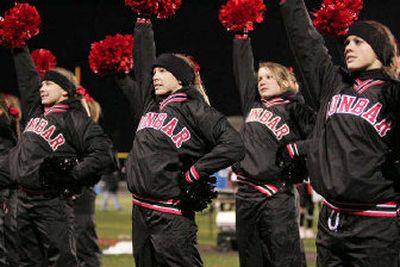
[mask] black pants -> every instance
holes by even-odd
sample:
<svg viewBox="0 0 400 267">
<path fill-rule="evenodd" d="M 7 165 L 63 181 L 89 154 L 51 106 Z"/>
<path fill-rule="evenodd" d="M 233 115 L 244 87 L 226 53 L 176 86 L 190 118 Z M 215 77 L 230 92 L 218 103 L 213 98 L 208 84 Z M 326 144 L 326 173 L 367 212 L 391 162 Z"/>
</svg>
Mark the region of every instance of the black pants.
<svg viewBox="0 0 400 267">
<path fill-rule="evenodd" d="M 5 243 L 7 254 L 7 262 L 8 266 L 19 266 L 19 256 L 20 242 L 19 233 L 17 227 L 17 211 L 18 195 L 16 189 L 7 189 L 7 198 L 5 201 L 4 211 L 5 213 L 4 221 Z"/>
<path fill-rule="evenodd" d="M 0 266 L 9 266 L 7 262 L 7 251 L 5 241 L 5 200 L 6 202 L 5 198 L 1 197 L 1 201 L 0 203 L 2 206 L 0 210 Z"/>
<path fill-rule="evenodd" d="M 240 264 L 241 267 L 257 267 L 268 266 L 279 267 L 295 267 L 304 266 L 305 261 L 304 254 L 301 249 L 301 244 L 298 227 L 296 210 L 293 189 L 287 189 L 269 198 L 263 194 L 245 185 L 241 185 L 236 196 L 236 228 L 239 254 Z"/>
<path fill-rule="evenodd" d="M 203 266 L 197 247 L 197 227 L 193 218 L 164 213 L 140 207 L 134 205 L 132 210 L 133 218 L 133 247 L 136 267 L 150 267 L 167 266 L 171 267 L 178 266 L 184 267 Z"/>
<path fill-rule="evenodd" d="M 37 196 L 27 195 L 25 191 L 18 190 L 17 225 L 21 240 L 20 255 L 21 266 L 33 266 L 37 267 L 41 266 L 46 267 L 50 266 L 59 267 L 73 267 L 78 266 L 76 254 L 76 248 L 74 232 L 74 219 L 72 205 L 71 201 L 61 196 L 52 197 L 36 195 Z"/>
<path fill-rule="evenodd" d="M 312 200 L 312 196 L 308 191 L 307 186 L 308 188 L 308 184 L 304 183 L 297 185 L 297 189 L 299 193 L 300 199 L 300 207 L 303 208 L 303 212 L 300 215 L 300 226 L 306 226 L 306 228 L 312 228 L 313 224 L 314 214 L 314 203 Z"/>
<path fill-rule="evenodd" d="M 96 195 L 94 191 L 89 188 L 85 188 L 80 196 L 74 200 L 73 206 L 74 204 L 75 226 L 77 255 L 80 267 L 101 267 L 101 252 L 99 247 L 97 243 L 97 235 L 95 225 L 95 203 Z"/>
<path fill-rule="evenodd" d="M 380 217 L 368 217 L 349 215 L 333 212 L 325 206 L 323 206 L 320 213 L 318 226 L 317 243 L 317 266 L 324 267 L 345 267 L 349 266 L 354 267 L 375 267 L 379 266 L 392 267 L 396 267 L 400 266 L 399 262 L 400 246 L 400 238 L 399 217 L 390 218 Z M 331 218 L 329 224 L 328 219 Z"/>
</svg>

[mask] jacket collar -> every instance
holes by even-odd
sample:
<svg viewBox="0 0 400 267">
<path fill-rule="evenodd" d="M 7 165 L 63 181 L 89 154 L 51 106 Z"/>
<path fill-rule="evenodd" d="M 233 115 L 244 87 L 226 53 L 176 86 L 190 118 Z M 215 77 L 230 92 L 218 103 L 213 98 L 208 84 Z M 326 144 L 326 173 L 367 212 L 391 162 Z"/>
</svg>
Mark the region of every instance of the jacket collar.
<svg viewBox="0 0 400 267">
<path fill-rule="evenodd" d="M 44 107 L 44 115 L 46 116 L 52 113 L 61 113 L 66 112 L 69 110 L 79 110 L 85 112 L 85 111 L 79 99 L 73 97 L 68 99 L 67 99 L 59 103 L 57 103 L 52 106 Z"/>
<path fill-rule="evenodd" d="M 261 102 L 268 108 L 279 105 L 290 103 L 290 100 L 288 99 L 286 99 L 281 96 L 277 97 L 273 97 L 268 99 L 264 98 L 261 99 Z"/>
<path fill-rule="evenodd" d="M 161 110 L 172 103 L 181 102 L 183 102 L 189 99 L 196 99 L 204 101 L 203 97 L 194 86 L 188 86 L 180 89 L 171 94 L 165 95 L 156 96 L 156 100 L 159 104 Z"/>
<path fill-rule="evenodd" d="M 362 81 L 369 80 L 388 80 L 390 79 L 386 73 L 381 69 L 375 69 L 373 70 L 362 71 L 358 72 L 352 73 L 351 77 L 352 75 L 353 80 L 357 80 L 357 79 Z"/>
</svg>

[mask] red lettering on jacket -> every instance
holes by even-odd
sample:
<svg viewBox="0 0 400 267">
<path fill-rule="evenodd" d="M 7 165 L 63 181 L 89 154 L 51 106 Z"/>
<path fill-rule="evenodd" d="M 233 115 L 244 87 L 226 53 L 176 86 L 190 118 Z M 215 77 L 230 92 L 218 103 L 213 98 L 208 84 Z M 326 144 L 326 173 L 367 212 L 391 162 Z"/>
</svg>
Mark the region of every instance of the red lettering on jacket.
<svg viewBox="0 0 400 267">
<path fill-rule="evenodd" d="M 370 100 L 366 98 L 357 98 L 353 96 L 345 95 L 336 95 L 332 97 L 331 102 L 329 109 L 326 114 L 326 119 L 327 118 L 335 114 L 351 114 L 361 118 L 365 120 L 372 125 L 381 137 L 386 136 L 387 132 L 391 130 L 392 124 L 389 119 L 384 119 L 377 123 L 378 118 L 381 113 L 383 106 L 381 103 L 377 102 L 367 109 L 368 105 L 370 104 Z M 354 100 L 357 99 L 357 101 Z"/>
<path fill-rule="evenodd" d="M 155 118 L 157 117 L 158 113 L 149 112 L 143 116 L 142 117 L 139 124 L 139 129 L 145 128 L 146 127 L 150 127 Z"/>
<path fill-rule="evenodd" d="M 153 121 L 152 128 L 156 129 L 160 129 L 162 126 L 164 122 L 167 117 L 167 114 L 165 113 L 162 113 L 158 114 L 157 118 Z"/>
<path fill-rule="evenodd" d="M 252 108 L 248 116 L 247 117 L 246 122 L 257 121 L 257 119 L 258 119 L 260 115 L 263 110 L 262 108 L 254 108 L 253 110 Z"/>
<path fill-rule="evenodd" d="M 41 135 L 48 143 L 50 140 L 51 136 L 55 130 L 56 129 L 54 125 L 51 126 L 47 129 L 41 133 Z"/>
<path fill-rule="evenodd" d="M 392 122 L 386 118 L 375 125 L 375 129 L 377 130 L 379 135 L 382 137 L 386 135 L 389 130 L 391 130 L 392 126 Z"/>
<path fill-rule="evenodd" d="M 368 110 L 364 113 L 363 112 L 362 117 L 366 119 L 369 123 L 373 125 L 376 123 L 377 119 L 377 118 L 382 107 L 382 104 L 378 103 L 377 103 Z"/>
<path fill-rule="evenodd" d="M 336 95 L 332 97 L 332 99 L 330 103 L 330 107 L 328 111 L 328 117 L 335 113 L 336 111 L 337 106 L 339 102 L 340 96 L 341 95 Z"/>
<path fill-rule="evenodd" d="M 351 113 L 355 115 L 359 115 L 362 114 L 368 105 L 369 104 L 369 100 L 364 98 L 359 98 L 352 108 L 350 112 Z"/>
<path fill-rule="evenodd" d="M 157 130 L 159 130 L 171 138 L 172 142 L 176 145 L 177 148 L 180 148 L 184 142 L 190 140 L 191 134 L 189 130 L 184 126 L 178 133 L 174 134 L 175 129 L 176 129 L 179 122 L 178 118 L 173 118 L 167 121 L 168 115 L 167 113 L 158 113 L 150 112 L 144 115 L 143 115 L 139 124 L 137 131 L 139 131 L 145 128 L 151 128 Z M 152 123 L 149 125 L 148 123 Z"/>
<path fill-rule="evenodd" d="M 170 120 L 166 125 L 161 128 L 161 129 L 164 133 L 170 137 L 173 135 L 173 132 L 177 124 L 178 120 L 175 118 L 174 118 Z"/>
<path fill-rule="evenodd" d="M 49 121 L 43 118 L 32 118 L 29 122 L 24 132 L 32 132 L 42 137 L 49 145 L 52 149 L 54 151 L 58 149 L 59 147 L 65 143 L 65 139 L 62 133 L 59 133 L 55 138 L 51 138 L 53 134 L 57 129 L 55 125 L 49 125 Z"/>
<path fill-rule="evenodd" d="M 40 119 L 41 118 L 32 118 L 29 122 L 27 127 L 26 127 L 25 131 L 33 131 L 34 129 L 37 125 Z"/>
<path fill-rule="evenodd" d="M 353 104 L 356 98 L 354 96 L 342 95 L 340 104 L 339 104 L 338 108 L 337 113 L 350 113 L 350 108 Z"/>
<path fill-rule="evenodd" d="M 54 139 L 50 140 L 50 145 L 53 150 L 53 151 L 57 150 L 57 148 L 61 145 L 65 143 L 65 141 L 64 137 L 61 133 L 57 135 Z"/>
<path fill-rule="evenodd" d="M 180 132 L 172 137 L 173 142 L 175 143 L 177 148 L 180 148 L 183 142 L 184 142 L 190 139 L 191 137 L 190 133 L 185 126 Z"/>
<path fill-rule="evenodd" d="M 271 112 L 267 110 L 265 110 L 260 117 L 259 120 L 262 123 L 267 123 L 268 121 L 272 116 L 273 115 L 272 112 Z"/>
<path fill-rule="evenodd" d="M 34 130 L 36 133 L 40 134 L 44 129 L 47 126 L 48 122 L 48 121 L 44 119 L 41 119 L 37 126 Z"/>
<path fill-rule="evenodd" d="M 267 123 L 267 127 L 274 131 L 278 123 L 280 122 L 281 118 L 278 116 L 276 116 Z"/>
<path fill-rule="evenodd" d="M 280 140 L 281 140 L 283 136 L 288 134 L 290 132 L 289 127 L 285 124 L 283 125 L 274 132 L 274 133 L 279 141 Z"/>
<path fill-rule="evenodd" d="M 283 124 L 277 129 L 276 129 L 280 121 L 282 120 L 280 116 L 275 115 L 270 111 L 265 109 L 264 112 L 262 108 L 253 108 L 255 109 L 251 109 L 247 118 L 246 123 L 251 122 L 258 122 L 264 125 L 270 130 L 271 130 L 278 140 L 282 139 L 282 137 L 290 133 L 290 129 L 287 124 Z"/>
</svg>

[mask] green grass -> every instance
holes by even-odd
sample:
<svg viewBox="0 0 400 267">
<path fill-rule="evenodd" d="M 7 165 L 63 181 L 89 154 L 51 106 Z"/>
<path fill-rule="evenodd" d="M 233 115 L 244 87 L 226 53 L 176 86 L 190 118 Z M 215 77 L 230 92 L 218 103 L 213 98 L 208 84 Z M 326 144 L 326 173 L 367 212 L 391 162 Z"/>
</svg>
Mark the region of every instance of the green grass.
<svg viewBox="0 0 400 267">
<path fill-rule="evenodd" d="M 239 267 L 239 263 L 237 255 L 230 255 L 222 254 L 211 253 L 206 255 L 202 255 L 203 263 L 204 261 L 204 266 L 209 267 Z M 133 259 L 132 255 L 120 255 L 112 256 L 106 255 L 108 256 L 103 256 L 103 267 L 115 267 L 134 266 Z"/>
<path fill-rule="evenodd" d="M 131 201 L 129 193 L 125 190 L 119 193 L 119 199 L 123 209 L 119 211 L 112 210 L 113 207 L 111 200 L 109 204 L 110 210 L 100 210 L 100 204 L 103 196 L 99 196 L 96 201 L 96 225 L 99 238 L 102 241 L 110 242 L 118 240 L 131 240 Z M 196 220 L 199 228 L 198 237 L 202 259 L 205 267 L 238 267 L 239 263 L 237 251 L 221 253 L 216 250 L 216 237 L 218 233 L 217 227 L 215 223 L 215 213 L 211 212 L 204 212 L 196 214 Z M 134 266 L 134 261 L 132 255 L 103 255 L 103 267 L 117 267 Z M 305 240 L 304 244 L 306 252 L 315 252 L 315 239 L 310 240 Z M 315 262 L 309 262 L 307 266 L 311 267 L 315 266 Z M 104 244 L 100 247 L 107 248 Z"/>
</svg>

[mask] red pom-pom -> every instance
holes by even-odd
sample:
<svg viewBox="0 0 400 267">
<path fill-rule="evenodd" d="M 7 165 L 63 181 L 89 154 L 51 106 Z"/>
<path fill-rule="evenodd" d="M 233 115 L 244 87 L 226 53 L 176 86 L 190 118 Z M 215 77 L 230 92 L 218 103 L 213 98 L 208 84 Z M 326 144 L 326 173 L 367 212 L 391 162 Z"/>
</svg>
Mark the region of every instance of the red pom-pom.
<svg viewBox="0 0 400 267">
<path fill-rule="evenodd" d="M 89 54 L 89 64 L 92 71 L 100 76 L 113 74 L 120 73 L 128 73 L 132 70 L 133 66 L 133 58 L 132 54 L 133 46 L 133 35 L 128 35 L 117 34 L 113 36 L 108 35 L 105 39 L 91 44 L 91 50 Z"/>
<path fill-rule="evenodd" d="M 264 12 L 266 11 L 266 7 L 262 0 L 229 0 L 226 4 L 222 6 L 219 12 L 219 19 L 224 27 L 229 31 L 252 31 L 254 28 L 254 23 L 261 23 L 264 18 Z"/>
<path fill-rule="evenodd" d="M 321 9 L 311 14 L 314 16 L 313 22 L 314 26 L 322 33 L 339 36 L 347 34 L 348 29 L 358 18 L 359 13 L 363 6 L 363 0 L 324 0 Z"/>
<path fill-rule="evenodd" d="M 150 16 L 154 15 L 160 19 L 164 19 L 169 17 L 175 14 L 180 7 L 182 2 L 181 0 L 125 0 L 125 5 L 129 6 L 134 12 L 140 15 L 146 16 Z"/>
<path fill-rule="evenodd" d="M 45 73 L 49 70 L 56 67 L 56 58 L 52 52 L 46 49 L 37 49 L 33 51 L 32 50 L 31 56 L 37 70 L 41 78 L 43 78 Z"/>
<path fill-rule="evenodd" d="M 26 3 L 21 4 L 17 4 L 12 8 L 5 13 L 5 17 L 0 19 L 0 45 L 9 48 L 20 48 L 24 46 L 26 41 L 39 33 L 39 30 L 41 21 L 40 16 L 36 8 Z"/>
</svg>

